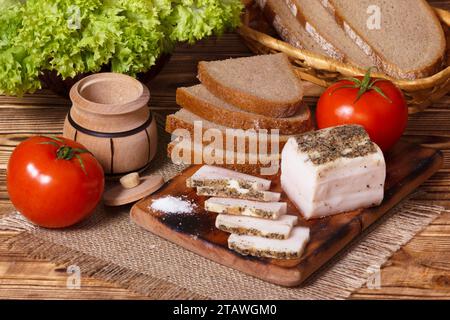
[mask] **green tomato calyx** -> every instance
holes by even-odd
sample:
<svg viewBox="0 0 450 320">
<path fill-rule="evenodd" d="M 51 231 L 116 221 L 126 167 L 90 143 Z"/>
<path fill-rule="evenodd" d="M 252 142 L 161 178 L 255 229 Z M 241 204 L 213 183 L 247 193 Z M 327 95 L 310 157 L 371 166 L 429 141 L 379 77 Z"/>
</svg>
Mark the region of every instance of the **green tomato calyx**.
<svg viewBox="0 0 450 320">
<path fill-rule="evenodd" d="M 344 85 L 337 88 L 330 93 L 330 95 L 337 91 L 341 89 L 347 88 L 358 89 L 357 97 L 354 103 L 358 102 L 363 95 L 368 91 L 373 90 L 391 103 L 393 101 L 387 97 L 385 93 L 377 86 L 374 85 L 381 81 L 386 81 L 383 79 L 372 79 L 371 72 L 374 67 L 370 67 L 367 71 L 362 80 L 354 77 L 343 78 L 342 80 L 350 81 L 354 84 L 350 85 Z"/>
<path fill-rule="evenodd" d="M 90 153 L 87 149 L 73 148 L 64 144 L 62 139 L 52 136 L 45 136 L 48 138 L 53 140 L 51 141 L 45 141 L 40 144 L 46 144 L 55 146 L 57 148 L 56 152 L 56 156 L 58 160 L 65 160 L 69 161 L 76 157 L 84 173 L 87 174 L 83 160 L 80 155 L 84 153 Z"/>
</svg>

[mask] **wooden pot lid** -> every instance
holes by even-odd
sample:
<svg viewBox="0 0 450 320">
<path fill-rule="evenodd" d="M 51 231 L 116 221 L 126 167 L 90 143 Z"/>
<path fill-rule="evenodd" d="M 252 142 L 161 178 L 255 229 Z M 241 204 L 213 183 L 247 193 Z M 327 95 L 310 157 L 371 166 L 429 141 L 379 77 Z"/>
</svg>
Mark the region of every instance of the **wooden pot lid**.
<svg viewBox="0 0 450 320">
<path fill-rule="evenodd" d="M 148 88 L 140 82 L 134 78 L 123 74 L 115 73 L 97 73 L 86 77 L 77 82 L 71 89 L 70 93 L 70 97 L 74 105 L 85 112 L 102 115 L 115 115 L 128 114 L 140 109 L 142 106 L 147 105 L 150 98 L 150 93 Z"/>
<path fill-rule="evenodd" d="M 75 127 L 79 126 L 89 131 L 101 133 L 121 133 L 133 130 L 143 125 L 150 118 L 150 114 L 148 104 L 150 97 L 150 92 L 148 88 L 140 82 L 132 77 L 123 74 L 113 73 L 97 73 L 84 78 L 77 82 L 71 89 L 70 94 L 70 98 L 72 102 L 72 107 L 69 113 L 69 118 Z"/>
<path fill-rule="evenodd" d="M 160 174 L 151 175 L 140 177 L 140 181 L 139 185 L 133 188 L 129 189 L 124 188 L 119 182 L 111 183 L 111 187 L 107 188 L 103 195 L 104 204 L 108 206 L 119 206 L 135 202 L 153 193 L 161 188 L 165 183 L 163 178 Z"/>
</svg>

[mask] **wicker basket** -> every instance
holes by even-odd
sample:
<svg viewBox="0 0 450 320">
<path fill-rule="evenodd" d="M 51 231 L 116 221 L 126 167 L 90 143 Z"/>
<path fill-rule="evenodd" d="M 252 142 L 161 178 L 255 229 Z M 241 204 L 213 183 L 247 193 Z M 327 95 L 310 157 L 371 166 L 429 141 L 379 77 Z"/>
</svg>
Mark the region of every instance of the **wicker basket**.
<svg viewBox="0 0 450 320">
<path fill-rule="evenodd" d="M 269 31 L 260 11 L 256 9 L 252 0 L 244 0 L 247 9 L 243 18 L 243 24 L 238 31 L 243 38 L 247 45 L 254 53 L 263 54 L 278 52 L 284 52 L 290 57 L 294 65 L 297 75 L 302 79 L 313 83 L 322 87 L 327 87 L 336 81 L 343 77 L 362 75 L 366 72 L 366 70 L 322 56 L 309 51 L 296 48 L 287 43 L 269 35 Z M 374 73 L 373 76 L 388 79 L 392 81 L 403 90 L 407 99 L 410 113 L 416 113 L 424 110 L 429 106 L 450 92 L 450 68 L 449 64 L 450 56 L 450 44 L 448 32 L 446 32 L 448 42 L 445 66 L 443 70 L 429 77 L 416 80 L 398 80 L 380 73 Z M 434 8 L 437 14 L 444 26 L 450 26 L 450 12 L 445 10 Z"/>
</svg>

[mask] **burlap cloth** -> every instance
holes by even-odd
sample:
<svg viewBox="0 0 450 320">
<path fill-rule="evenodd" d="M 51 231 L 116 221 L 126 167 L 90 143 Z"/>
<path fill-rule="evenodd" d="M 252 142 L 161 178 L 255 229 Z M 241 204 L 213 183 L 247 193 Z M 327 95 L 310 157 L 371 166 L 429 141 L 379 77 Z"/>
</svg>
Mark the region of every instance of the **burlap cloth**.
<svg viewBox="0 0 450 320">
<path fill-rule="evenodd" d="M 117 283 L 136 292 L 156 298 L 169 299 L 207 298 L 212 299 L 343 299 L 365 284 L 369 275 L 368 268 L 382 265 L 390 256 L 441 213 L 444 209 L 440 207 L 425 206 L 413 201 L 409 200 L 404 202 L 357 240 L 342 253 L 320 270 L 303 285 L 297 288 L 286 288 L 264 282 L 201 257 L 154 235 L 133 224 L 129 218 L 129 206 L 114 208 L 107 208 L 100 206 L 92 217 L 78 226 L 64 230 L 47 230 L 32 226 L 15 213 L 0 220 L 0 228 L 21 230 L 25 230 L 10 240 L 10 244 L 28 252 L 31 257 L 45 258 L 64 266 L 75 265 L 79 266 L 83 275 L 96 277 Z M 149 172 L 162 172 L 167 180 L 184 168 L 173 165 L 165 157 L 164 146 L 169 137 L 164 137 L 161 149 Z"/>
</svg>

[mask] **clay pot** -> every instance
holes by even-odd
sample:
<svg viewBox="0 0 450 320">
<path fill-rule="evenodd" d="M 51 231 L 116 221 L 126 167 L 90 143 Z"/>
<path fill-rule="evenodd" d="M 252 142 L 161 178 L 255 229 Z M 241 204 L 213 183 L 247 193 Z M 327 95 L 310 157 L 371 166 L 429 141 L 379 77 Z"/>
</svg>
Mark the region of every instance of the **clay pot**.
<svg viewBox="0 0 450 320">
<path fill-rule="evenodd" d="M 106 174 L 113 175 L 118 175 L 130 172 L 143 170 L 155 156 L 157 148 L 157 131 L 156 122 L 147 105 L 150 98 L 150 93 L 147 87 L 137 80 L 125 75 L 113 73 L 98 73 L 84 78 L 76 83 L 70 91 L 70 98 L 72 102 L 72 106 L 65 120 L 63 135 L 84 145 L 99 161 L 103 167 Z"/>
</svg>

